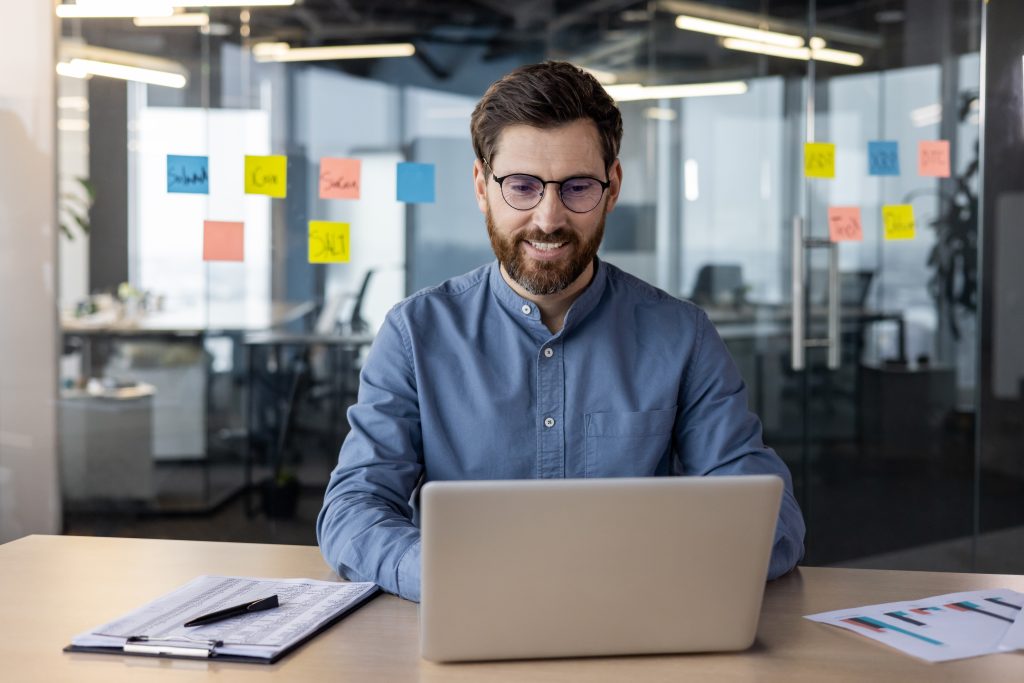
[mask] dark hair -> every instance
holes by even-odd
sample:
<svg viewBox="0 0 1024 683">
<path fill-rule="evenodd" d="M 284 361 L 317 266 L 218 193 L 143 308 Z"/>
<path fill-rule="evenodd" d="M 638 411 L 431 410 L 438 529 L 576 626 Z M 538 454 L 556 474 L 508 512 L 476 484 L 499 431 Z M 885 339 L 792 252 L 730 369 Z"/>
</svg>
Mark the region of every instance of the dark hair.
<svg viewBox="0 0 1024 683">
<path fill-rule="evenodd" d="M 591 74 L 568 62 L 547 61 L 542 63 L 519 67 L 491 85 L 476 106 L 471 117 L 471 131 L 473 147 L 477 157 L 487 165 L 491 163 L 501 130 L 510 125 L 523 124 L 541 128 L 551 128 L 583 119 L 592 120 L 596 125 L 602 147 L 602 156 L 607 169 L 617 158 L 623 131 L 621 114 L 614 101 Z"/>
</svg>

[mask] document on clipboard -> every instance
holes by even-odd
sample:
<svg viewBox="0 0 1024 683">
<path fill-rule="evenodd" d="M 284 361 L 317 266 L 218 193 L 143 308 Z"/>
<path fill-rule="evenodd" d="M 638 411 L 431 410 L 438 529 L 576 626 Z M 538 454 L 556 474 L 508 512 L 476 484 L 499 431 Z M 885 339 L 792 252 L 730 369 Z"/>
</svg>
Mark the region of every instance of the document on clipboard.
<svg viewBox="0 0 1024 683">
<path fill-rule="evenodd" d="M 380 590 L 374 583 L 348 583 L 298 579 L 268 579 L 209 575 L 200 577 L 124 616 L 74 637 L 64 651 L 215 659 L 260 663 L 273 663 L 299 645 L 367 602 Z M 184 627 L 185 622 L 241 603 L 257 601 L 271 594 L 278 596 L 279 605 L 273 609 L 249 613 L 194 627 Z"/>
</svg>

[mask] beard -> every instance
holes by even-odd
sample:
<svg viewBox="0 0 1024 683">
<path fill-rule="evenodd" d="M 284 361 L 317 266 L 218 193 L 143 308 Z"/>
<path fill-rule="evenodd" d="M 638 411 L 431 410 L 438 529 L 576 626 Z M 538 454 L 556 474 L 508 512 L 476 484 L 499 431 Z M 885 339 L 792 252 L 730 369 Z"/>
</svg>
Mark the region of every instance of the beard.
<svg viewBox="0 0 1024 683">
<path fill-rule="evenodd" d="M 605 207 L 601 206 L 601 217 L 595 231 L 589 239 L 582 241 L 575 232 L 561 228 L 549 234 L 539 230 L 523 231 L 512 234 L 501 234 L 497 231 L 489 205 L 485 214 L 488 234 L 494 253 L 510 278 L 531 295 L 550 295 L 560 292 L 576 281 L 594 259 L 603 239 L 606 215 Z M 520 245 L 525 241 L 555 243 L 566 242 L 572 249 L 568 257 L 559 261 L 536 261 L 527 256 Z"/>
</svg>

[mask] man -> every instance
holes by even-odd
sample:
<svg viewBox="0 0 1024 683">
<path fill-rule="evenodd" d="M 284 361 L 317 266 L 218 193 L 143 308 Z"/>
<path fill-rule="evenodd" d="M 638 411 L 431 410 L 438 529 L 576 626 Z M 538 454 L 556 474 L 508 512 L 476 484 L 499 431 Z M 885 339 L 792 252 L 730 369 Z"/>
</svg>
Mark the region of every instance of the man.
<svg viewBox="0 0 1024 683">
<path fill-rule="evenodd" d="M 517 69 L 491 86 L 472 114 L 475 192 L 498 261 L 413 295 L 390 310 L 362 370 L 358 401 L 348 412 L 351 429 L 329 483 L 317 526 L 320 547 L 329 564 L 351 580 L 372 581 L 409 600 L 420 599 L 420 537 L 414 493 L 422 481 L 440 480 L 775 473 L 786 482 L 768 576 L 772 579 L 792 569 L 803 554 L 804 525 L 786 465 L 762 442 L 760 422 L 748 411 L 745 385 L 710 321 L 701 311 L 597 259 L 607 213 L 615 206 L 623 177 L 618 152 L 623 128 L 618 108 L 594 78 L 569 63 L 549 62 Z"/>
</svg>

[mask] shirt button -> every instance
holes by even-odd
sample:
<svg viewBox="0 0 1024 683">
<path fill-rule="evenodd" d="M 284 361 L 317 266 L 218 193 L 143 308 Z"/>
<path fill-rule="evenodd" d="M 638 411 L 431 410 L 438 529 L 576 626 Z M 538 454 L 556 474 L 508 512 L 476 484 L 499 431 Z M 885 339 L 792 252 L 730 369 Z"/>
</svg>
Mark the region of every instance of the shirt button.
<svg viewBox="0 0 1024 683">
<path fill-rule="evenodd" d="M 547 417 L 544 421 L 544 425 L 549 428 L 553 427 L 555 425 L 555 421 L 552 417 Z"/>
<path fill-rule="evenodd" d="M 546 347 L 543 352 L 545 357 L 550 358 L 554 355 L 554 352 L 550 347 Z"/>
<path fill-rule="evenodd" d="M 528 305 L 523 305 L 521 309 L 523 313 L 524 314 L 529 316 L 532 310 L 530 306 Z"/>
</svg>

